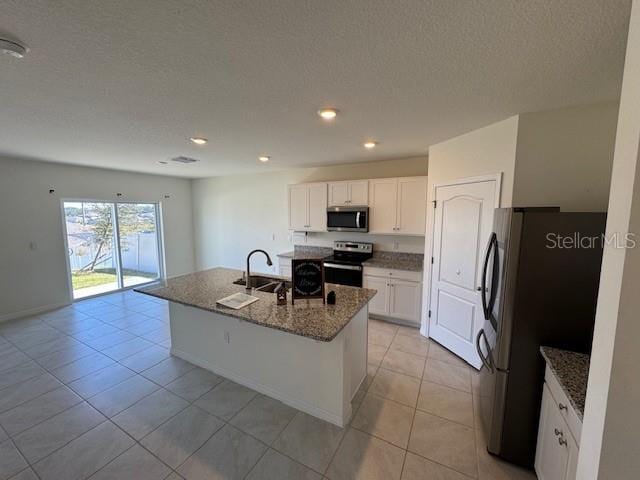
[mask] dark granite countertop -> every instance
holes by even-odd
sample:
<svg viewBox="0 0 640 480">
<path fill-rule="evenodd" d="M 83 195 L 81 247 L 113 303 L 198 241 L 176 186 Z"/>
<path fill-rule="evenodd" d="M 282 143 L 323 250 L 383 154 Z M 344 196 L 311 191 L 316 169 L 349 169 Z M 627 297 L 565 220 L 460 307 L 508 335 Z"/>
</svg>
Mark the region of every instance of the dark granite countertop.
<svg viewBox="0 0 640 480">
<path fill-rule="evenodd" d="M 362 264 L 366 267 L 370 267 L 392 269 L 411 271 L 419 272 L 423 271 L 424 254 L 420 254 L 399 252 L 393 252 L 377 251 L 379 252 L 374 252 L 373 257 Z"/>
<path fill-rule="evenodd" d="M 321 300 L 296 300 L 295 306 L 291 304 L 290 297 L 287 305 L 276 305 L 276 295 L 254 290 L 250 293 L 260 299 L 242 309 L 236 310 L 219 305 L 215 301 L 236 293 L 246 293 L 245 287 L 232 282 L 242 277 L 242 271 L 224 268 L 215 268 L 167 279 L 158 285 L 134 289 L 139 292 L 181 304 L 241 319 L 255 324 L 322 341 L 331 341 L 372 298 L 376 294 L 375 290 L 326 283 L 326 291 L 335 291 L 337 299 L 336 305 L 323 304 Z"/>
<path fill-rule="evenodd" d="M 540 350 L 547 364 L 556 377 L 567 397 L 581 420 L 583 417 L 587 386 L 590 359 L 590 355 L 550 347 L 542 346 Z"/>
<path fill-rule="evenodd" d="M 329 256 L 333 254 L 333 249 L 329 247 L 325 247 L 302 245 L 295 245 L 294 250 L 295 251 L 291 251 L 278 254 L 277 256 L 281 258 L 310 259 L 310 258 L 314 259 L 323 258 Z"/>
</svg>

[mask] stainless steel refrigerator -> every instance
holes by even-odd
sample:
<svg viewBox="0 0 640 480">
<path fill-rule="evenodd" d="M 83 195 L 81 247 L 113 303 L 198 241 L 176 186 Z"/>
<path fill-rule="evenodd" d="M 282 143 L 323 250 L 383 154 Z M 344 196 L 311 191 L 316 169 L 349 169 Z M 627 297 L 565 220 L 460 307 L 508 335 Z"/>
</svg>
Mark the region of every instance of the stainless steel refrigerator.
<svg viewBox="0 0 640 480">
<path fill-rule="evenodd" d="M 560 212 L 558 208 L 510 208 L 495 210 L 493 231 L 486 250 L 483 266 L 481 291 L 485 316 L 484 326 L 476 338 L 476 346 L 483 363 L 479 382 L 480 414 L 488 451 L 508 461 L 532 468 L 534 461 L 545 364 L 538 349 L 543 345 L 589 353 L 592 340 L 606 219 L 605 213 L 576 213 Z"/>
</svg>

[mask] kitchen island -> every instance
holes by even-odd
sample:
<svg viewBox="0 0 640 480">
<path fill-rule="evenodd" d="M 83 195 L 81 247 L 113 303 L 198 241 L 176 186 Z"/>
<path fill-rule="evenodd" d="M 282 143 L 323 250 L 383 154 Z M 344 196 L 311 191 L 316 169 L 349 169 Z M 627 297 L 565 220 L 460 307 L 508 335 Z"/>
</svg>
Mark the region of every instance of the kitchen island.
<svg viewBox="0 0 640 480">
<path fill-rule="evenodd" d="M 337 300 L 335 305 L 323 304 L 322 299 L 296 300 L 296 304 L 276 305 L 276 294 L 255 290 L 250 293 L 259 300 L 237 311 L 220 305 L 215 301 L 236 293 L 248 293 L 242 285 L 233 283 L 243 276 L 241 271 L 223 268 L 216 268 L 164 280 L 161 284 L 136 290 L 169 301 L 172 354 L 183 359 L 285 403 L 307 413 L 340 426 L 346 426 L 351 416 L 351 400 L 366 377 L 367 355 L 368 303 L 375 294 L 375 290 L 330 284 L 326 284 L 326 291 L 335 291 Z"/>
</svg>

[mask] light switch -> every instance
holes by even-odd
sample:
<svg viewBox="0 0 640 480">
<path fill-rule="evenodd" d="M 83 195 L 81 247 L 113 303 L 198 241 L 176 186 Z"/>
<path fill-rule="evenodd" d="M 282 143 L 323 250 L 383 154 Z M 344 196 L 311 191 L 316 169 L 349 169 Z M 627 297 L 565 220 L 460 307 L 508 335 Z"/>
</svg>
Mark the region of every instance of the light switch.
<svg viewBox="0 0 640 480">
<path fill-rule="evenodd" d="M 30 242 L 29 244 L 29 248 L 31 251 L 35 251 L 37 250 L 37 246 L 36 242 Z"/>
</svg>

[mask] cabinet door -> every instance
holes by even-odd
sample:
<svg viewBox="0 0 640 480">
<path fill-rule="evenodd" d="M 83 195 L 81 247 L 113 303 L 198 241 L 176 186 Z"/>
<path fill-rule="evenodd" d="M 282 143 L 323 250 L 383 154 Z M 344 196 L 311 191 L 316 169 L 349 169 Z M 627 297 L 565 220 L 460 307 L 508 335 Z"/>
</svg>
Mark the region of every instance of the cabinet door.
<svg viewBox="0 0 640 480">
<path fill-rule="evenodd" d="M 308 229 L 309 197 L 309 188 L 305 185 L 293 185 L 289 187 L 289 229 L 296 231 L 304 231 Z"/>
<path fill-rule="evenodd" d="M 402 178 L 398 180 L 398 209 L 397 232 L 408 235 L 425 235 L 427 199 L 427 181 L 425 177 L 417 177 L 413 178 Z"/>
<path fill-rule="evenodd" d="M 408 320 L 418 324 L 420 321 L 421 301 L 422 289 L 420 283 L 396 280 L 392 280 L 390 284 L 390 316 L 395 318 Z"/>
<path fill-rule="evenodd" d="M 328 199 L 329 197 L 328 206 L 345 206 L 349 204 L 349 182 L 335 182 L 328 184 Z"/>
<path fill-rule="evenodd" d="M 321 184 L 311 184 L 308 186 L 309 190 L 308 199 L 308 217 L 307 230 L 319 232 L 327 230 L 326 224 L 327 216 L 327 186 L 326 182 Z"/>
<path fill-rule="evenodd" d="M 365 180 L 366 181 L 349 182 L 349 204 L 356 206 L 364 206 L 368 205 L 369 182 Z"/>
<path fill-rule="evenodd" d="M 369 304 L 369 313 L 381 315 L 389 315 L 389 279 L 381 277 L 365 276 L 363 278 L 363 287 L 377 290 L 377 292 Z"/>
<path fill-rule="evenodd" d="M 397 179 L 392 178 L 390 179 L 376 179 L 369 182 L 370 187 L 369 202 L 370 210 L 369 227 L 370 233 L 396 233 L 397 196 Z"/>
<path fill-rule="evenodd" d="M 535 462 L 535 469 L 539 480 L 567 480 L 571 450 L 577 448 L 565 422 L 559 413 L 559 410 L 545 382 L 543 389 L 543 395 Z M 568 443 L 561 445 L 560 441 Z"/>
</svg>

